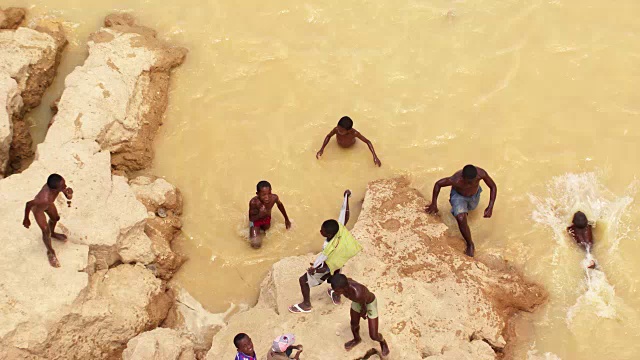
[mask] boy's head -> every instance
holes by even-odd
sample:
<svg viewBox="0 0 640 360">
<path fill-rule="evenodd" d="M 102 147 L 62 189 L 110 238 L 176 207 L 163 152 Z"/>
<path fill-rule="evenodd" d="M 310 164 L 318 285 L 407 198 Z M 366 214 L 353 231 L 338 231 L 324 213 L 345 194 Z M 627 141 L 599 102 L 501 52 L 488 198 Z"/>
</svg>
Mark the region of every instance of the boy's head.
<svg viewBox="0 0 640 360">
<path fill-rule="evenodd" d="M 252 341 L 248 335 L 244 333 L 239 333 L 234 337 L 233 341 L 235 346 L 236 346 L 237 350 L 247 355 L 253 355 L 254 353 L 254 347 Z"/>
<path fill-rule="evenodd" d="M 477 176 L 478 172 L 477 173 L 477 168 L 474 166 L 469 164 L 469 165 L 464 166 L 463 170 L 462 171 L 462 175 L 465 182 L 470 182 L 474 180 Z"/>
<path fill-rule="evenodd" d="M 280 336 L 275 339 L 274 340 L 272 346 L 272 350 L 277 353 L 285 353 L 288 349 L 288 348 L 294 344 L 295 340 L 295 336 L 292 334 L 286 334 Z"/>
<path fill-rule="evenodd" d="M 331 286 L 335 293 L 342 296 L 348 287 L 348 281 L 346 276 L 342 274 L 337 274 L 331 277 Z"/>
<path fill-rule="evenodd" d="M 588 221 L 586 215 L 582 212 L 579 211 L 574 214 L 573 221 L 572 221 L 574 225 L 578 228 L 586 228 L 588 225 Z"/>
<path fill-rule="evenodd" d="M 339 229 L 339 225 L 337 221 L 335 220 L 325 220 L 322 225 L 320 232 L 322 236 L 327 238 L 330 239 L 332 238 L 338 233 Z"/>
<path fill-rule="evenodd" d="M 338 124 L 338 132 L 342 135 L 353 128 L 353 122 L 351 118 L 347 116 L 343 116 L 339 121 Z"/>
<path fill-rule="evenodd" d="M 57 174 L 52 174 L 48 177 L 47 181 L 47 185 L 50 189 L 55 190 L 63 190 L 66 186 L 64 179 L 61 175 Z"/>
<path fill-rule="evenodd" d="M 271 193 L 271 185 L 268 181 L 262 180 L 256 186 L 257 190 L 256 194 L 262 202 L 266 202 L 269 200 Z"/>
</svg>

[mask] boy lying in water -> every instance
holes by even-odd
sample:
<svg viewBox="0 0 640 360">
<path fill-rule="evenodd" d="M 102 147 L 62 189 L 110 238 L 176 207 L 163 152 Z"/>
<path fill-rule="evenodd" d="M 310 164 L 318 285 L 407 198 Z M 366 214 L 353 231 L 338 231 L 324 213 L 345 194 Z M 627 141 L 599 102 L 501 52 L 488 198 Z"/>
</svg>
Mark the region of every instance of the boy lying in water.
<svg viewBox="0 0 640 360">
<path fill-rule="evenodd" d="M 585 248 L 585 250 L 589 251 L 593 245 L 592 226 L 588 222 L 586 215 L 579 211 L 574 214 L 572 225 L 567 228 L 567 231 L 578 244 L 579 245 Z M 596 263 L 592 259 L 588 267 L 588 268 L 593 269 L 596 267 Z"/>
</svg>

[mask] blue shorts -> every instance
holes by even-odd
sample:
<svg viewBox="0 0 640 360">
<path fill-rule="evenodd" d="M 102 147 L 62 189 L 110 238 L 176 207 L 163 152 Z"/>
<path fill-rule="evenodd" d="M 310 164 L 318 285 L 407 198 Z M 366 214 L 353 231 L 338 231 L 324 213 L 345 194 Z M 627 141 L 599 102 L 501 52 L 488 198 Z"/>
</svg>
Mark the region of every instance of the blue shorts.
<svg viewBox="0 0 640 360">
<path fill-rule="evenodd" d="M 450 203 L 452 206 L 451 213 L 455 216 L 461 213 L 467 213 L 472 210 L 473 210 L 478 206 L 482 189 L 483 188 L 479 187 L 477 193 L 474 195 L 469 197 L 459 194 L 456 190 L 452 188 L 450 195 Z"/>
</svg>

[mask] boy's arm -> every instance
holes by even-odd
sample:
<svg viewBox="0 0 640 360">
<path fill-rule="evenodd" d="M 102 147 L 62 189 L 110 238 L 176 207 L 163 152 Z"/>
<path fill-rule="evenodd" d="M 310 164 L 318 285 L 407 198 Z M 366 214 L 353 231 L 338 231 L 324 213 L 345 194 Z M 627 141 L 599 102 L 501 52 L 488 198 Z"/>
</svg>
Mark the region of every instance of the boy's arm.
<svg viewBox="0 0 640 360">
<path fill-rule="evenodd" d="M 336 134 L 336 131 L 335 126 L 331 131 L 325 138 L 322 146 L 321 149 L 317 152 L 316 157 L 318 160 L 323 154 L 323 152 L 325 148 L 329 142 L 332 136 Z"/>
<path fill-rule="evenodd" d="M 486 171 L 483 171 L 484 173 L 482 177 L 485 183 L 489 186 L 490 190 L 490 200 L 488 206 L 485 211 L 484 213 L 484 217 L 487 218 L 491 218 L 493 209 L 497 194 L 497 186 L 493 180 Z"/>
<path fill-rule="evenodd" d="M 249 204 L 249 221 L 253 221 L 251 222 L 258 220 L 258 218 L 257 218 L 260 212 L 260 210 L 259 205 L 256 204 L 253 199 L 252 199 Z"/>
<path fill-rule="evenodd" d="M 351 191 L 350 190 L 346 190 L 344 194 L 347 195 L 346 209 L 345 214 L 345 220 L 343 225 L 345 225 L 346 226 L 349 220 L 350 216 L 349 203 L 349 199 L 351 195 Z"/>
<path fill-rule="evenodd" d="M 444 178 L 439 180 L 435 183 L 432 195 L 432 199 L 431 204 L 426 207 L 425 211 L 430 214 L 435 214 L 438 212 L 437 203 L 438 196 L 441 188 L 443 187 L 452 186 L 453 182 L 451 177 L 447 177 L 449 178 Z"/>
<path fill-rule="evenodd" d="M 276 201 L 275 199 L 278 208 L 282 214 L 285 220 L 285 224 L 287 229 L 290 229 L 291 225 L 291 223 L 289 219 L 283 204 L 280 200 L 279 197 L 276 197 Z"/>
<path fill-rule="evenodd" d="M 26 228 L 29 228 L 31 223 L 30 224 L 29 214 L 31 210 L 34 205 L 34 201 L 32 200 L 33 201 L 28 201 L 25 206 L 25 210 L 23 222 L 23 226 Z"/>
<path fill-rule="evenodd" d="M 368 147 L 373 156 L 374 164 L 378 165 L 376 166 L 381 166 L 381 163 L 375 152 L 374 148 L 371 142 L 365 137 L 360 133 L 356 130 L 355 135 L 356 137 L 365 143 Z"/>
</svg>

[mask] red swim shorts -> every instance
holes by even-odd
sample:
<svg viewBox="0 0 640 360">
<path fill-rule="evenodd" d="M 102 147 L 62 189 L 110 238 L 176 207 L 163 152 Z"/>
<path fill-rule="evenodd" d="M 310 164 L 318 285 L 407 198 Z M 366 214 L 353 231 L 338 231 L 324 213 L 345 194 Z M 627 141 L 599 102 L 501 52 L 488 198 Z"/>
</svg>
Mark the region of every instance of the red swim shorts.
<svg viewBox="0 0 640 360">
<path fill-rule="evenodd" d="M 259 219 L 254 222 L 250 222 L 250 226 L 253 227 L 261 227 L 266 225 L 270 225 L 271 221 L 271 217 L 269 216 L 262 219 Z"/>
</svg>

